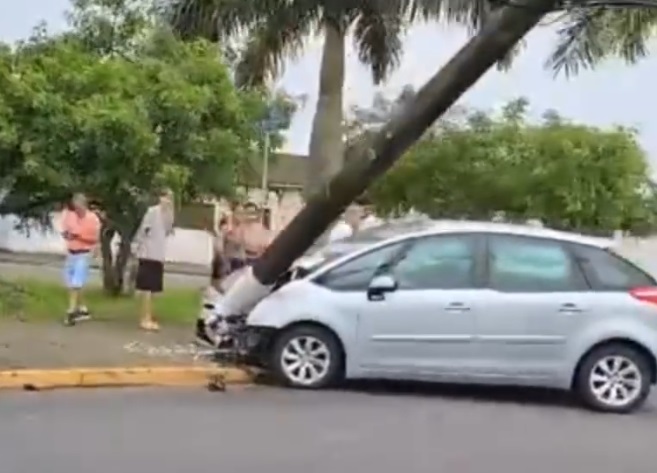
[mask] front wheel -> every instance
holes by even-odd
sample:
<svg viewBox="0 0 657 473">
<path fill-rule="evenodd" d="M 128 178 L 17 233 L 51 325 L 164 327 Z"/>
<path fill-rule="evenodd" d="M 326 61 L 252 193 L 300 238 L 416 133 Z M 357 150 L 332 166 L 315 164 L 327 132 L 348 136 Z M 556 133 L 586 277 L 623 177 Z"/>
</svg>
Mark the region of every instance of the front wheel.
<svg viewBox="0 0 657 473">
<path fill-rule="evenodd" d="M 642 406 L 649 394 L 651 386 L 651 371 L 649 361 L 645 355 L 630 346 L 619 344 L 611 344 L 595 349 L 586 356 L 577 375 L 575 387 L 580 397 L 588 407 L 600 411 L 612 413 L 630 413 Z"/>
<path fill-rule="evenodd" d="M 341 361 L 342 353 L 339 342 L 333 334 L 325 329 L 313 326 L 298 326 L 285 331 L 278 336 L 273 347 L 271 365 L 276 377 L 285 384 L 291 387 L 310 389 L 319 389 L 335 383 L 341 375 L 342 365 Z"/>
</svg>

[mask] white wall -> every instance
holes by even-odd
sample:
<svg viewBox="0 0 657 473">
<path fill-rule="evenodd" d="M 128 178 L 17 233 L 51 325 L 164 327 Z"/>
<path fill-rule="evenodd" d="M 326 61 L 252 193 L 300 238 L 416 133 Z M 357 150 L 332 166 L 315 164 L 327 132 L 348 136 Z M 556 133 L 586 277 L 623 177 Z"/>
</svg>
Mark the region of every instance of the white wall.
<svg viewBox="0 0 657 473">
<path fill-rule="evenodd" d="M 36 227 L 32 228 L 29 235 L 16 229 L 17 218 L 12 216 L 0 217 L 0 249 L 16 252 L 31 253 L 63 254 L 65 250 L 65 245 L 59 233 L 59 214 L 53 214 L 53 230 L 45 232 Z M 184 263 L 206 265 L 210 264 L 212 252 L 212 239 L 208 233 L 202 231 L 176 228 L 173 235 L 168 239 L 166 258 L 167 262 Z"/>
</svg>

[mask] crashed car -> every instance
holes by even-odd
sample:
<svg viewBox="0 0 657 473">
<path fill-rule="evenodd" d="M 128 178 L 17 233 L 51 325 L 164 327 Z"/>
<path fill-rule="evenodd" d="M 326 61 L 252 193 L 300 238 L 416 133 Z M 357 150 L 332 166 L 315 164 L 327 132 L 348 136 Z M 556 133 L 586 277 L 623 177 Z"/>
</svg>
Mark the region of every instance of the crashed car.
<svg viewBox="0 0 657 473">
<path fill-rule="evenodd" d="M 298 262 L 249 313 L 226 320 L 226 334 L 235 341 L 234 351 L 276 375 L 285 385 L 318 389 L 345 378 L 382 378 L 482 384 L 520 385 L 572 390 L 588 407 L 607 412 L 628 413 L 643 405 L 657 379 L 657 279 L 613 250 L 613 240 L 524 225 L 484 222 L 426 220 L 413 223 L 384 225 L 315 252 Z"/>
</svg>

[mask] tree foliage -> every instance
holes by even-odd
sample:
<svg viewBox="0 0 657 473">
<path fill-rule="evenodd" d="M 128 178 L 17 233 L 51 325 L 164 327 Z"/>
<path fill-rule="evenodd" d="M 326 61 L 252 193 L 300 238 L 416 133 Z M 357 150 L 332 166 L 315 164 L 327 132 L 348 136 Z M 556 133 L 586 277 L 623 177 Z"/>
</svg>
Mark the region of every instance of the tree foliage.
<svg viewBox="0 0 657 473">
<path fill-rule="evenodd" d="M 216 46 L 202 40 L 184 43 L 175 38 L 166 28 L 156 23 L 148 10 L 133 0 L 77 0 L 70 16 L 71 31 L 60 35 L 51 35 L 42 27 L 32 37 L 15 48 L 3 47 L 0 53 L 0 183 L 8 193 L 0 204 L 0 213 L 13 213 L 23 217 L 43 217 L 75 190 L 86 192 L 99 207 L 103 216 L 103 247 L 106 266 L 106 288 L 119 290 L 132 236 L 155 189 L 162 186 L 172 187 L 182 201 L 230 194 L 243 163 L 253 158 L 258 137 L 256 123 L 266 112 L 268 97 L 256 91 L 239 91 L 234 87 L 229 72 L 219 59 Z M 122 239 L 121 251 L 112 265 L 109 242 L 117 232 Z"/>
<path fill-rule="evenodd" d="M 438 218 L 460 218 L 491 219 L 502 215 L 509 220 L 539 219 L 548 226 L 571 230 L 605 232 L 621 229 L 646 229 L 653 225 L 654 207 L 646 159 L 633 130 L 619 127 L 608 130 L 572 123 L 550 110 L 540 123 L 527 120 L 527 101 L 520 99 L 507 104 L 499 114 L 487 114 L 479 111 L 469 112 L 450 120 L 443 120 L 409 152 L 370 192 L 370 197 L 382 213 L 399 214 L 413 209 Z"/>
</svg>

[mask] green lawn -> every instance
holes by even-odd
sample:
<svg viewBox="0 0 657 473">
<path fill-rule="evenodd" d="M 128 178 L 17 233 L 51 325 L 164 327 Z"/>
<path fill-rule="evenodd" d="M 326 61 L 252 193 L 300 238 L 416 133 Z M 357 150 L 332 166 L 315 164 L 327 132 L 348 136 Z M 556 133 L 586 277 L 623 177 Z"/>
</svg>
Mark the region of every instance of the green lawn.
<svg viewBox="0 0 657 473">
<path fill-rule="evenodd" d="M 18 311 L 28 321 L 63 320 L 67 307 L 67 294 L 63 285 L 52 282 L 33 280 L 17 280 L 9 282 L 0 282 L 0 316 L 4 317 L 16 315 Z M 154 313 L 162 323 L 177 325 L 189 325 L 197 316 L 200 308 L 201 294 L 200 289 L 180 288 L 171 288 L 154 298 Z M 139 304 L 137 296 L 110 297 L 103 293 L 101 287 L 89 287 L 84 294 L 85 301 L 95 320 L 113 321 L 121 323 L 134 323 L 138 322 Z M 21 289 L 21 296 L 12 289 L 10 285 L 15 285 Z"/>
</svg>

